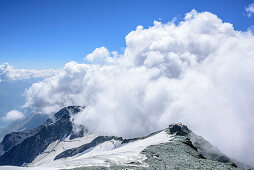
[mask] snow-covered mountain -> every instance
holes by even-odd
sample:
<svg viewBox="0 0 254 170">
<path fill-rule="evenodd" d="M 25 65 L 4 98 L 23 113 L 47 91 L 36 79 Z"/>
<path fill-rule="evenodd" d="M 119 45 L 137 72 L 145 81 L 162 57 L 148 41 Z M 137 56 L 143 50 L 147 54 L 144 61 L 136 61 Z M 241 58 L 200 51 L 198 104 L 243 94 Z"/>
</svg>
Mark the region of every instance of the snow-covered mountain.
<svg viewBox="0 0 254 170">
<path fill-rule="evenodd" d="M 171 125 L 167 128 L 153 133 L 147 136 L 130 139 L 123 139 L 122 137 L 110 136 L 105 136 L 90 133 L 84 126 L 78 133 L 74 131 L 71 119 L 71 114 L 75 114 L 81 111 L 85 107 L 73 106 L 69 106 L 56 113 L 53 119 L 48 119 L 43 125 L 25 132 L 14 132 L 6 135 L 0 145 L 0 169 L 53 169 L 70 169 L 74 168 L 89 169 L 104 169 L 106 168 L 113 169 L 180 169 L 234 169 L 238 166 L 229 158 L 203 138 L 195 134 L 184 125 L 180 123 Z"/>
</svg>

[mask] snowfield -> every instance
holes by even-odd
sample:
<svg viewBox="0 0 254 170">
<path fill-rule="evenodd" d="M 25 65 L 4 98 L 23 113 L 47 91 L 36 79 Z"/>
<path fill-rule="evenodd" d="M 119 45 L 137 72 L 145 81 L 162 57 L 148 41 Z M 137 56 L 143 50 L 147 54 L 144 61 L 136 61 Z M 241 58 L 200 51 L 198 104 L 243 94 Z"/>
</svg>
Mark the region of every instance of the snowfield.
<svg viewBox="0 0 254 170">
<path fill-rule="evenodd" d="M 70 140 L 70 136 L 64 139 L 55 141 L 56 142 L 52 142 L 43 153 L 37 156 L 33 161 L 33 162 L 28 165 L 29 167 L 33 167 L 37 166 L 46 165 L 49 163 L 55 162 L 54 161 L 54 159 L 57 155 L 66 150 L 69 149 L 81 146 L 81 145 L 89 143 L 99 135 L 95 135 L 87 134 L 83 136 L 85 137 L 77 138 Z"/>
<path fill-rule="evenodd" d="M 56 141 L 50 144 L 46 150 L 35 159 L 32 163 L 28 164 L 28 167 L 22 167 L 6 166 L 0 167 L 0 170 L 21 170 L 25 169 L 32 170 L 51 169 L 58 169 L 62 168 L 69 169 L 78 167 L 89 166 L 104 166 L 108 167 L 111 165 L 127 165 L 130 163 L 135 163 L 139 166 L 145 167 L 149 165 L 147 165 L 142 162 L 147 158 L 140 153 L 149 146 L 168 142 L 174 137 L 168 134 L 164 131 L 161 132 L 152 136 L 146 138 L 123 144 L 122 145 L 122 141 L 115 140 L 113 139 L 100 144 L 81 153 L 72 157 L 60 159 L 54 161 L 54 158 L 59 154 L 67 149 L 78 147 L 82 145 L 90 142 L 98 136 L 96 135 L 86 135 L 83 137 L 70 140 L 69 137 L 60 141 Z"/>
<path fill-rule="evenodd" d="M 126 165 L 133 162 L 147 166 L 141 162 L 147 158 L 143 155 L 139 153 L 149 146 L 167 142 L 171 140 L 172 136 L 168 135 L 165 131 L 163 131 L 155 135 L 149 137 L 145 139 L 139 140 L 125 144 L 121 144 L 121 141 L 112 140 L 103 143 L 80 154 L 66 159 L 62 159 L 47 163 L 44 165 L 49 167 L 64 168 L 70 168 L 86 166 L 109 166 L 113 164 L 118 165 Z"/>
<path fill-rule="evenodd" d="M 0 166 L 0 170 L 58 170 L 58 168 L 52 168 L 46 167 L 48 168 L 42 167 L 24 167 L 10 166 Z"/>
</svg>

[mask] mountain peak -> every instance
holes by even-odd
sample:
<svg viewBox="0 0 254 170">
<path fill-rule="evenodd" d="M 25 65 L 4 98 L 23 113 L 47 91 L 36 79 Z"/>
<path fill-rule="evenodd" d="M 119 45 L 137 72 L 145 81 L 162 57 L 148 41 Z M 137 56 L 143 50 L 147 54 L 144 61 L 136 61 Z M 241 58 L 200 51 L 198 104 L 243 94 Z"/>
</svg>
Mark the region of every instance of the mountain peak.
<svg viewBox="0 0 254 170">
<path fill-rule="evenodd" d="M 54 117 L 58 120 L 59 119 L 69 119 L 71 115 L 71 114 L 75 114 L 79 112 L 85 108 L 85 106 L 67 106 L 69 107 L 65 107 L 61 109 L 61 110 L 56 113 L 55 113 Z"/>
<path fill-rule="evenodd" d="M 187 126 L 182 124 L 183 123 L 176 123 L 178 124 L 173 124 L 169 125 L 168 129 L 170 133 L 171 134 L 175 134 L 180 136 L 184 136 L 188 135 L 191 131 L 192 130 L 189 130 Z"/>
</svg>

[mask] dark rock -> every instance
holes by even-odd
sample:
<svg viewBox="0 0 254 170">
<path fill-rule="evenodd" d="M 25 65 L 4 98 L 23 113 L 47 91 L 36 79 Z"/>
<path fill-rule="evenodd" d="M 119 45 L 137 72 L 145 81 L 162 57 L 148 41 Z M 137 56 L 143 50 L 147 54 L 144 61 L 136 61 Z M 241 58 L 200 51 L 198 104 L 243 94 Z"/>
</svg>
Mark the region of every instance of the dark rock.
<svg viewBox="0 0 254 170">
<path fill-rule="evenodd" d="M 3 148 L 5 152 L 9 150 L 9 149 L 25 140 L 27 138 L 33 135 L 37 132 L 36 130 L 33 130 L 29 131 L 29 133 L 23 132 L 13 132 L 9 134 L 6 135 L 1 143 L 3 146 Z"/>
<path fill-rule="evenodd" d="M 187 126 L 183 125 L 180 123 L 179 124 L 169 125 L 168 130 L 168 131 L 170 134 L 174 134 L 180 136 L 184 136 L 188 135 L 191 131 L 189 130 Z"/>
<path fill-rule="evenodd" d="M 182 142 L 185 144 L 191 147 L 192 148 L 197 151 L 198 150 L 192 143 L 189 138 L 186 138 L 186 140 Z"/>
<path fill-rule="evenodd" d="M 9 165 L 20 166 L 25 163 L 29 163 L 33 161 L 36 157 L 46 149 L 51 142 L 61 139 L 72 132 L 72 124 L 70 120 L 71 115 L 69 114 L 74 114 L 80 111 L 83 107 L 75 106 L 70 106 L 60 110 L 60 111 L 56 113 L 54 119 L 56 120 L 49 119 L 42 125 L 35 129 L 20 133 L 14 133 L 17 135 L 10 135 L 6 137 L 7 144 L 5 148 L 10 149 L 0 157 L 0 165 Z M 14 139 L 12 140 L 7 140 L 8 139 Z"/>
<path fill-rule="evenodd" d="M 79 126 L 78 129 L 77 133 L 76 131 L 72 131 L 70 135 L 70 139 L 69 137 L 70 140 L 77 138 L 83 137 L 85 132 L 86 134 L 88 132 L 88 128 L 87 130 L 84 126 Z"/>
</svg>

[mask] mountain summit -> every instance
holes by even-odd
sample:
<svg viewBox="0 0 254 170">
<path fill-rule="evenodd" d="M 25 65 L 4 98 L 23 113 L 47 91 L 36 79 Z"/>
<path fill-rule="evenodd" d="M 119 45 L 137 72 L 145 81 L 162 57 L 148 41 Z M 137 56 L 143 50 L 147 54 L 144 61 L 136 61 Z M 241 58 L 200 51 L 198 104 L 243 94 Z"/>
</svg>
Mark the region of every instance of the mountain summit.
<svg viewBox="0 0 254 170">
<path fill-rule="evenodd" d="M 6 135 L 0 145 L 0 165 L 7 169 L 11 166 L 34 167 L 39 167 L 61 169 L 66 168 L 97 169 L 104 169 L 110 167 L 110 169 L 121 169 L 125 168 L 138 169 L 205 169 L 236 169 L 237 165 L 228 157 L 221 152 L 207 141 L 194 133 L 186 126 L 180 123 L 171 125 L 167 128 L 153 133 L 147 136 L 130 139 L 123 139 L 122 137 L 110 136 L 104 136 L 91 133 L 83 127 L 79 133 L 74 132 L 73 126 L 71 120 L 71 115 L 79 112 L 86 107 L 74 106 L 70 106 L 62 109 L 54 115 L 53 119 L 48 119 L 45 123 L 38 127 L 25 132 L 14 132 Z"/>
</svg>

